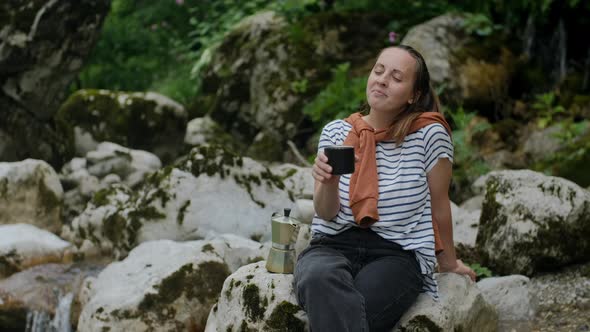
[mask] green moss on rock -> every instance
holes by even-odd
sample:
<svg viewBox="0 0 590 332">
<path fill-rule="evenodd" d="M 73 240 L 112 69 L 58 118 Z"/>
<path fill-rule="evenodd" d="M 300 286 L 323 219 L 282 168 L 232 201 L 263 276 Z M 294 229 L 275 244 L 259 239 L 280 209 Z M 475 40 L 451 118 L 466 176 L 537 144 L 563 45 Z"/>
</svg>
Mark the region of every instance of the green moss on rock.
<svg viewBox="0 0 590 332">
<path fill-rule="evenodd" d="M 187 200 L 181 207 L 179 210 L 177 217 L 177 221 L 178 225 L 182 225 L 184 220 L 185 213 L 187 209 L 191 203 L 191 200 Z"/>
<path fill-rule="evenodd" d="M 424 331 L 435 332 L 443 332 L 442 328 L 441 328 L 435 323 L 425 315 L 418 315 L 413 318 L 404 326 L 400 328 L 400 332 Z"/>
<path fill-rule="evenodd" d="M 244 305 L 245 314 L 251 321 L 256 322 L 263 318 L 265 307 L 262 306 L 262 302 L 260 296 L 260 292 L 259 287 L 254 284 L 247 284 L 243 289 L 242 297 Z"/>
<path fill-rule="evenodd" d="M 189 300 L 196 299 L 203 305 L 207 305 L 212 303 L 221 290 L 224 281 L 230 273 L 229 269 L 225 263 L 215 262 L 203 262 L 195 269 L 192 263 L 187 264 L 183 266 L 175 272 L 161 281 L 159 285 L 153 286 L 158 292 L 146 294 L 144 298 L 139 304 L 138 309 L 145 312 L 154 312 L 163 319 L 169 319 L 171 314 L 173 316 L 171 304 L 183 295 Z"/>
<path fill-rule="evenodd" d="M 301 310 L 300 307 L 291 303 L 286 301 L 283 301 L 277 305 L 269 317 L 266 323 L 266 327 L 269 329 L 278 331 L 295 332 L 305 331 L 305 323 L 294 315 Z"/>
</svg>

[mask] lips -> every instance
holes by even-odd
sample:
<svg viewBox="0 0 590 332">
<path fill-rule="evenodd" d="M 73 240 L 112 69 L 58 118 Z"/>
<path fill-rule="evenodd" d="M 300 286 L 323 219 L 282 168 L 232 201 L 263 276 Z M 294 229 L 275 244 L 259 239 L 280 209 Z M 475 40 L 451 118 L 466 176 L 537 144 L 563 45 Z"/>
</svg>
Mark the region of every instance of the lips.
<svg viewBox="0 0 590 332">
<path fill-rule="evenodd" d="M 371 93 L 377 96 L 378 97 L 387 97 L 387 94 L 386 93 L 382 91 L 377 89 L 373 89 L 372 91 L 371 89 Z"/>
</svg>

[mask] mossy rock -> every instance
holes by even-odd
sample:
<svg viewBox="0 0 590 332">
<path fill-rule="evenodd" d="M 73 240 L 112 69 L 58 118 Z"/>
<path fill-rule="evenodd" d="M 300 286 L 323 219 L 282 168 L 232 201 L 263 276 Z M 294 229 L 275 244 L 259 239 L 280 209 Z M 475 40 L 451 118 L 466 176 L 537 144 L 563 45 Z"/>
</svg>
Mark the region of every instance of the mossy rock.
<svg viewBox="0 0 590 332">
<path fill-rule="evenodd" d="M 79 90 L 69 97 L 56 114 L 56 118 L 62 127 L 72 131 L 74 127 L 79 127 L 84 131 L 91 134 L 95 141 L 110 141 L 130 148 L 146 150 L 155 153 L 165 163 L 169 162 L 178 156 L 182 149 L 187 120 L 186 113 L 181 105 L 164 96 L 153 93 L 139 93 L 117 92 L 105 90 Z"/>
<path fill-rule="evenodd" d="M 590 218 L 590 194 L 570 181 L 555 177 L 550 177 L 527 170 L 519 171 L 503 171 L 493 172 L 487 176 L 486 193 L 482 208 L 476 244 L 483 265 L 489 266 L 491 270 L 502 275 L 509 274 L 522 274 L 531 276 L 538 272 L 551 270 L 583 260 L 590 254 Z M 569 241 L 562 241 L 565 237 Z"/>
<path fill-rule="evenodd" d="M 59 106 L 66 98 L 67 88 L 77 75 L 99 36 L 102 23 L 110 8 L 111 0 L 51 2 L 35 0 L 31 1 L 13 1 L 0 7 L 0 25 L 2 29 L 0 64 L 0 84 L 3 88 L 0 97 L 2 144 L 0 160 L 7 161 L 17 161 L 29 158 L 45 160 L 58 169 L 73 156 L 73 136 L 68 132 L 60 130 L 53 117 Z"/>
<path fill-rule="evenodd" d="M 569 144 L 564 148 L 552 155 L 547 157 L 543 160 L 533 165 L 533 169 L 541 171 L 549 171 L 552 175 L 562 177 L 572 181 L 583 187 L 588 187 L 590 184 L 590 174 L 587 170 L 587 167 L 590 163 L 590 131 L 584 135 Z"/>
<path fill-rule="evenodd" d="M 264 12 L 248 18 L 238 24 L 212 52 L 214 60 L 203 69 L 201 92 L 195 103 L 196 107 L 211 116 L 240 142 L 244 150 L 251 145 L 259 132 L 264 131 L 283 146 L 287 139 L 292 139 L 298 131 L 304 116 L 300 110 L 332 79 L 331 69 L 344 62 L 351 62 L 351 67 L 362 66 L 375 56 L 375 51 L 383 46 L 382 42 L 374 36 L 382 32 L 382 26 L 387 20 L 384 16 L 335 13 L 321 13 L 309 16 L 294 25 L 287 24 L 285 19 L 272 12 Z M 281 160 L 282 155 L 274 150 L 261 160 Z M 293 82 L 307 82 L 307 87 L 304 91 L 293 88 Z M 258 154 L 263 149 L 253 149 L 251 153 Z"/>
</svg>

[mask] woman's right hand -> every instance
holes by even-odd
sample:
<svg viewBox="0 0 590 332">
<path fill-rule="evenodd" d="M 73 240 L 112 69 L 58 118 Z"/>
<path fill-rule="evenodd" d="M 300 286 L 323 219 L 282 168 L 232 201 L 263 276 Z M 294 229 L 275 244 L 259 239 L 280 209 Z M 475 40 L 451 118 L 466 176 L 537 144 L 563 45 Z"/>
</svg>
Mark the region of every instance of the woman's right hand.
<svg viewBox="0 0 590 332">
<path fill-rule="evenodd" d="M 315 180 L 323 184 L 330 184 L 337 183 L 339 179 L 339 176 L 331 174 L 333 168 L 327 163 L 328 159 L 323 152 L 319 152 L 315 160 L 314 164 L 312 168 L 312 175 Z"/>
</svg>

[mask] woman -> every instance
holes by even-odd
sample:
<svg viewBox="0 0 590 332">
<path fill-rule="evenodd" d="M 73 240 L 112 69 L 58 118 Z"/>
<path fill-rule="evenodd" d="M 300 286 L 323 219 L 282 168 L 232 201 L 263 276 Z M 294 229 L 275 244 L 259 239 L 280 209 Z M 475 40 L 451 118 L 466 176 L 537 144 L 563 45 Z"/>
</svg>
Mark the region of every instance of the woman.
<svg viewBox="0 0 590 332">
<path fill-rule="evenodd" d="M 451 177 L 453 148 L 448 125 L 439 112 L 438 100 L 431 87 L 429 75 L 425 62 L 421 55 L 411 47 L 401 45 L 384 49 L 379 55 L 368 79 L 366 90 L 369 112 L 365 116 L 357 112 L 344 120 L 337 120 L 326 125 L 321 134 L 318 154 L 312 171 L 315 181 L 314 204 L 316 213 L 312 226 L 313 237 L 309 247 L 300 254 L 295 271 L 295 279 L 298 301 L 307 313 L 312 331 L 390 331 L 422 291 L 438 300 L 437 285 L 433 275 L 437 260 L 440 272 L 453 272 L 467 275 L 475 281 L 475 273 L 456 258 L 453 243 L 450 203 L 448 193 Z M 354 145 L 357 158 L 353 175 L 334 176 L 322 150 L 329 145 Z"/>
</svg>

